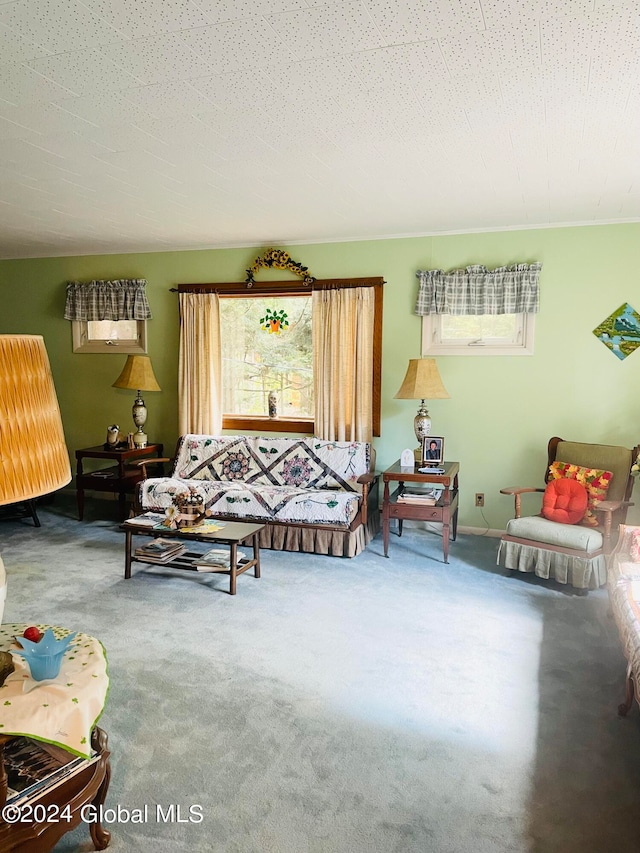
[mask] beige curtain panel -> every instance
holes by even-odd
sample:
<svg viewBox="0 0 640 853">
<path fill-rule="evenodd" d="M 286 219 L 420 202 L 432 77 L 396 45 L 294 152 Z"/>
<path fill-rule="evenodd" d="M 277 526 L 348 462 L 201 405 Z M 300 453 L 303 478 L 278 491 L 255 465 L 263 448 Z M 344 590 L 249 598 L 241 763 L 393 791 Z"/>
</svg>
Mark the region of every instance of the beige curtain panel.
<svg viewBox="0 0 640 853">
<path fill-rule="evenodd" d="M 313 291 L 312 303 L 315 409 L 315 436 L 330 441 L 372 441 L 373 342 L 374 322 L 374 287 Z"/>
<path fill-rule="evenodd" d="M 179 406 L 179 431 L 181 436 L 189 433 L 198 434 L 220 435 L 222 428 L 221 352 L 219 299 L 216 293 L 180 293 Z"/>
</svg>

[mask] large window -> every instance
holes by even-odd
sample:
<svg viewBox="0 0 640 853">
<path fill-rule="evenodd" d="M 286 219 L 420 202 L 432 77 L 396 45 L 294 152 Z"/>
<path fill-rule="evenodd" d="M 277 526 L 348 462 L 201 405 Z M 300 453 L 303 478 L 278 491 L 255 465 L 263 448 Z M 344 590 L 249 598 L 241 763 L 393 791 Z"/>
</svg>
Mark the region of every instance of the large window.
<svg viewBox="0 0 640 853">
<path fill-rule="evenodd" d="M 269 411 L 269 395 L 274 392 L 278 417 L 287 419 L 314 418 L 313 393 L 312 311 L 310 294 L 306 296 L 280 297 L 221 297 L 220 302 L 220 323 L 223 381 L 223 412 L 230 416 L 267 416 Z"/>
<path fill-rule="evenodd" d="M 311 285 L 295 281 L 268 281 L 199 284 L 179 284 L 178 293 L 215 293 L 219 296 L 222 414 L 222 428 L 234 432 L 250 431 L 312 434 L 322 406 L 316 408 L 314 397 L 318 379 L 314 374 L 314 366 L 324 351 L 321 345 L 314 354 L 313 337 L 318 344 L 320 329 L 312 336 L 312 316 L 318 312 L 318 291 L 342 291 L 353 288 L 371 288 L 373 293 L 373 313 L 371 377 L 371 423 L 373 436 L 380 436 L 383 278 L 365 278 L 315 280 Z M 277 399 L 277 417 L 269 417 L 269 395 L 273 391 Z M 269 333 L 269 323 L 275 316 L 281 320 L 280 335 L 275 329 Z M 326 345 L 326 336 L 320 340 Z"/>
</svg>

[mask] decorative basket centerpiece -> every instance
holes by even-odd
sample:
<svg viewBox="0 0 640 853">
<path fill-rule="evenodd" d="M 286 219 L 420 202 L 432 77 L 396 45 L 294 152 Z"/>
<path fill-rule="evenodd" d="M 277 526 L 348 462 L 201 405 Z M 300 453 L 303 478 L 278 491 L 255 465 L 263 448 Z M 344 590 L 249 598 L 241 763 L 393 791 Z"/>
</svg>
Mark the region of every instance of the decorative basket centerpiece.
<svg viewBox="0 0 640 853">
<path fill-rule="evenodd" d="M 210 513 L 205 510 L 202 499 L 193 487 L 189 487 L 189 491 L 177 493 L 172 497 L 172 505 L 165 510 L 166 519 L 164 523 L 166 527 L 176 529 L 198 525 Z"/>
</svg>

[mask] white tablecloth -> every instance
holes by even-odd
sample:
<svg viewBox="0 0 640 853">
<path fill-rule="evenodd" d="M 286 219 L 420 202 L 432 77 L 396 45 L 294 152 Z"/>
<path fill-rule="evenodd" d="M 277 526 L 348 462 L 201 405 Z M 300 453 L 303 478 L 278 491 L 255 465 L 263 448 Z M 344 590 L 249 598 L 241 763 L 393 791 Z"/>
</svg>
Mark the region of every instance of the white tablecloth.
<svg viewBox="0 0 640 853">
<path fill-rule="evenodd" d="M 109 687 L 109 680 L 106 653 L 100 641 L 86 634 L 79 632 L 64 655 L 60 671 L 55 679 L 38 682 L 31 678 L 28 664 L 20 655 L 13 654 L 15 669 L 0 687 L 0 734 L 23 735 L 55 744 L 84 757 L 89 757 L 91 732 L 103 710 Z M 13 637 L 21 636 L 27 624 L 0 624 L 0 651 L 14 651 L 18 648 Z M 66 628 L 37 624 L 41 631 L 51 628 L 58 639 L 72 632 Z"/>
</svg>

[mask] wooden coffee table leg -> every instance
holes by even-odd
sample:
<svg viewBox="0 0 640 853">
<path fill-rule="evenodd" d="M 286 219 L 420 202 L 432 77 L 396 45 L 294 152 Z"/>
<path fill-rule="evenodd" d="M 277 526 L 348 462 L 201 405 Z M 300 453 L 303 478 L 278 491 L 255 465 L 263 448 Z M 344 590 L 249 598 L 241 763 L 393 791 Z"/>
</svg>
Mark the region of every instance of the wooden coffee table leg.
<svg viewBox="0 0 640 853">
<path fill-rule="evenodd" d="M 236 595 L 237 568 L 237 543 L 233 542 L 230 546 L 230 595 Z"/>
<path fill-rule="evenodd" d="M 131 579 L 131 567 L 132 559 L 131 561 L 132 538 L 132 531 L 126 529 L 125 534 L 125 571 L 124 575 L 125 579 Z"/>
<path fill-rule="evenodd" d="M 254 573 L 255 578 L 261 578 L 260 561 L 259 538 L 258 533 L 253 533 L 253 554 L 255 562 Z"/>
</svg>

